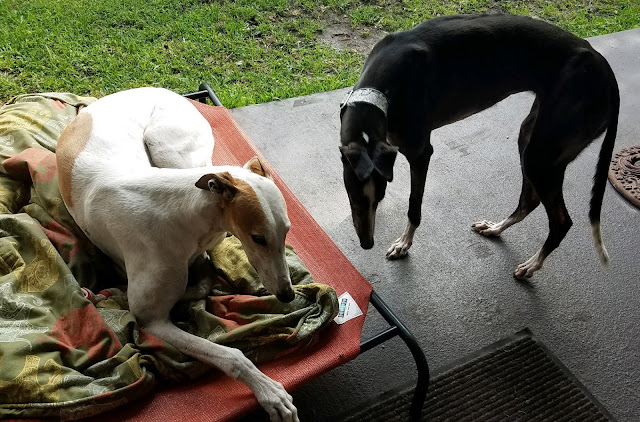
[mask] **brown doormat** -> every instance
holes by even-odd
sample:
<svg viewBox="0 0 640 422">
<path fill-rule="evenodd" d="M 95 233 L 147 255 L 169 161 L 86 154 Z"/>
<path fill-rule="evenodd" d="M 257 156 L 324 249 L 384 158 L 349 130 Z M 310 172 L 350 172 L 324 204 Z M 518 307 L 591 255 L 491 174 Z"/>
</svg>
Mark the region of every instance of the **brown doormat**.
<svg viewBox="0 0 640 422">
<path fill-rule="evenodd" d="M 512 336 L 482 349 L 440 370 L 432 378 L 428 396 L 423 409 L 422 421 L 585 421 L 614 421 L 609 413 L 569 371 L 529 330 L 525 329 Z M 359 409 L 338 419 L 347 422 L 383 422 L 408 421 L 412 389 L 389 391 L 363 410 Z"/>
<path fill-rule="evenodd" d="M 640 145 L 636 145 L 621 150 L 615 154 L 612 160 L 608 176 L 611 183 L 619 193 L 637 207 L 640 207 Z"/>
</svg>

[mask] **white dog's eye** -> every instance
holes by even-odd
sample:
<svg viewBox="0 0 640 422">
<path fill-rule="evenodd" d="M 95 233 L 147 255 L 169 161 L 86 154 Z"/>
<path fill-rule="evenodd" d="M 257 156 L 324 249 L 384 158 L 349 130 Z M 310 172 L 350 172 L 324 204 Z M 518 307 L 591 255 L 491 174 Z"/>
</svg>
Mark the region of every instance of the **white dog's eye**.
<svg viewBox="0 0 640 422">
<path fill-rule="evenodd" d="M 267 242 L 265 237 L 261 235 L 251 235 L 252 240 L 257 244 L 264 246 L 266 246 Z"/>
</svg>

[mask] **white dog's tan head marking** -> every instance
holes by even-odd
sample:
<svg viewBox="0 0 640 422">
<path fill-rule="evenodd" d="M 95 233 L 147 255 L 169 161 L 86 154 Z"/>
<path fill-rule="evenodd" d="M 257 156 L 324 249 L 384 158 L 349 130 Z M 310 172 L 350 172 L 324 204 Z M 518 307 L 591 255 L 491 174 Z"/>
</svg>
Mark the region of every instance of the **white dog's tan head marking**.
<svg viewBox="0 0 640 422">
<path fill-rule="evenodd" d="M 243 167 L 244 168 L 249 170 L 254 173 L 267 178 L 273 180 L 270 174 L 263 165 L 257 156 L 250 159 Z"/>
<path fill-rule="evenodd" d="M 76 157 L 80 154 L 85 147 L 91 134 L 93 124 L 91 115 L 86 113 L 81 113 L 64 129 L 57 143 L 56 152 L 56 157 L 59 179 L 59 187 L 63 200 L 69 208 L 73 206 L 71 194 L 72 171 Z"/>
<path fill-rule="evenodd" d="M 290 226 L 284 198 L 271 179 L 267 178 L 268 174 L 258 159 L 254 158 L 243 167 L 248 171 L 241 178 L 232 176 L 229 172 L 207 174 L 201 177 L 196 186 L 219 195 L 221 199 L 222 217 L 228 230 L 241 241 L 250 263 L 256 268 L 261 281 L 267 290 L 276 295 L 282 302 L 290 302 L 294 297 L 285 252 L 285 238 Z"/>
</svg>

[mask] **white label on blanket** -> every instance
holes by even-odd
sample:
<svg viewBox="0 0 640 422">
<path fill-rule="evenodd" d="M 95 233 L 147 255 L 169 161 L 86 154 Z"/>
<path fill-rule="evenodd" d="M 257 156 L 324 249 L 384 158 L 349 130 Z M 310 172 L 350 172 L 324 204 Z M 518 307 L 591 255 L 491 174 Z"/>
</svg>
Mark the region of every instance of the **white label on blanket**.
<svg viewBox="0 0 640 422">
<path fill-rule="evenodd" d="M 334 320 L 338 324 L 342 324 L 347 321 L 362 315 L 363 313 L 359 307 L 356 302 L 348 292 L 344 292 L 338 299 L 339 306 L 339 310 L 338 314 Z"/>
</svg>

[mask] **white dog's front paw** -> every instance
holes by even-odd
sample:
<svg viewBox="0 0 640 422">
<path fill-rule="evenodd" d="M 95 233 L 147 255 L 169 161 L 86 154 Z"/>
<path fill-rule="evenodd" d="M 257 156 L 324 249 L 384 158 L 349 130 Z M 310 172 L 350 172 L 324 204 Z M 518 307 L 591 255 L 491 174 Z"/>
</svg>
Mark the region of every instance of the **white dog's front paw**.
<svg viewBox="0 0 640 422">
<path fill-rule="evenodd" d="M 297 410 L 293 403 L 293 398 L 284 388 L 280 383 L 275 381 L 263 374 L 264 378 L 261 383 L 260 387 L 255 389 L 254 392 L 260 404 L 269 415 L 271 422 L 299 422 Z"/>
<path fill-rule="evenodd" d="M 399 259 L 408 256 L 408 251 L 412 244 L 412 240 L 403 235 L 394 242 L 388 250 L 386 254 L 386 257 L 391 260 Z"/>
</svg>

